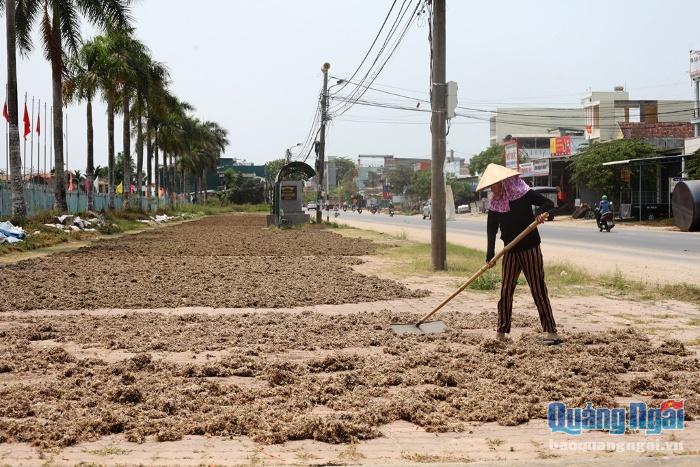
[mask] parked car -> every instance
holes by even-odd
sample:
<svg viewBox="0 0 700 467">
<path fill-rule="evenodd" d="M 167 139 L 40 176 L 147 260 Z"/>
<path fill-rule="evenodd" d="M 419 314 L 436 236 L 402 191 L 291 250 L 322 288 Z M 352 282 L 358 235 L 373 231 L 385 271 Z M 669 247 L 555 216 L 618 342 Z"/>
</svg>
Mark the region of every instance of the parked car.
<svg viewBox="0 0 700 467">
<path fill-rule="evenodd" d="M 538 186 L 536 187 L 532 187 L 532 190 L 541 194 L 552 201 L 555 207 L 557 204 L 557 194 L 559 189 L 556 187 Z M 547 220 L 551 222 L 554 218 L 554 214 L 550 213 Z M 533 207 L 533 214 L 537 209 Z"/>
<path fill-rule="evenodd" d="M 307 210 L 316 210 L 317 208 L 317 203 L 313 202 L 311 202 L 307 204 Z"/>
<path fill-rule="evenodd" d="M 457 207 L 456 211 L 458 214 L 465 213 L 469 213 L 471 212 L 471 208 L 470 205 L 466 204 L 465 205 L 461 205 Z"/>
<path fill-rule="evenodd" d="M 427 219 L 425 218 L 431 219 L 431 201 L 428 201 L 423 205 L 422 210 L 422 219 Z"/>
</svg>

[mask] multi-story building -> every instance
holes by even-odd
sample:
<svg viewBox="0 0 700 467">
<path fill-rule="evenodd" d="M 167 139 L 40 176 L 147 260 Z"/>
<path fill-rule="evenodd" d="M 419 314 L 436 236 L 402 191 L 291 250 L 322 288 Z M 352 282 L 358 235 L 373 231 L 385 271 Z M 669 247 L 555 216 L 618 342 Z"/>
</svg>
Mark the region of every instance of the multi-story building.
<svg viewBox="0 0 700 467">
<path fill-rule="evenodd" d="M 693 102 L 689 100 L 630 100 L 629 95 L 622 86 L 618 86 L 611 92 L 591 92 L 584 96 L 582 103 L 585 113 L 585 135 L 588 140 L 602 142 L 625 137 L 625 133 L 617 123 L 624 123 L 625 129 L 633 128 L 636 124 L 662 124 L 683 122 L 688 123 L 693 119 Z M 658 127 L 674 128 L 674 125 L 659 125 Z"/>
</svg>

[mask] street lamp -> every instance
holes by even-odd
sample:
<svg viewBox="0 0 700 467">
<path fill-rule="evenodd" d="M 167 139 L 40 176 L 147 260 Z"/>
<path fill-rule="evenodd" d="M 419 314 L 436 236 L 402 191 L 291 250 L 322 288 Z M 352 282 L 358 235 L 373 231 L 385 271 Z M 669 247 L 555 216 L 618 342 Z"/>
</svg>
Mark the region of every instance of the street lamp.
<svg viewBox="0 0 700 467">
<path fill-rule="evenodd" d="M 291 157 L 292 155 L 291 150 L 292 148 L 302 146 L 302 143 L 298 143 L 294 145 L 293 145 L 286 149 L 285 154 L 286 163 L 288 163 L 291 161 Z"/>
</svg>

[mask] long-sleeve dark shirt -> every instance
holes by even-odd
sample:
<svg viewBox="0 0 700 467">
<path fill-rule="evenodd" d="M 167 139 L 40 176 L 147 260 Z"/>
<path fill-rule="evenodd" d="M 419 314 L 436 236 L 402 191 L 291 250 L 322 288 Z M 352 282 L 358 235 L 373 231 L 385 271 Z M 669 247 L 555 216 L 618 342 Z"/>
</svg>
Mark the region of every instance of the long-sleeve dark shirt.
<svg viewBox="0 0 700 467">
<path fill-rule="evenodd" d="M 510 210 L 504 213 L 488 210 L 487 231 L 488 240 L 486 261 L 491 260 L 495 254 L 495 245 L 496 235 L 500 227 L 502 241 L 507 245 L 512 241 L 534 221 L 535 217 L 531 206 L 538 206 L 537 215 L 550 210 L 554 207 L 553 202 L 541 194 L 530 189 L 525 195 L 518 199 L 509 203 Z M 512 251 L 523 251 L 538 246 L 541 242 L 538 230 L 534 229 L 514 247 Z"/>
</svg>

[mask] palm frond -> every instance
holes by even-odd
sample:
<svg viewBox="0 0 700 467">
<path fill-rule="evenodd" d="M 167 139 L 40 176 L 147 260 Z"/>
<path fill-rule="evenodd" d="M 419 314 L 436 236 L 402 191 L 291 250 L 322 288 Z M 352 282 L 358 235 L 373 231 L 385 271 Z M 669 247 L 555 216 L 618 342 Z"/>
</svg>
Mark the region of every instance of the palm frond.
<svg viewBox="0 0 700 467">
<path fill-rule="evenodd" d="M 27 56 L 33 48 L 31 33 L 38 16 L 41 12 L 41 2 L 34 0 L 17 0 L 16 5 L 15 25 L 16 29 L 17 48 L 23 56 Z"/>
</svg>

